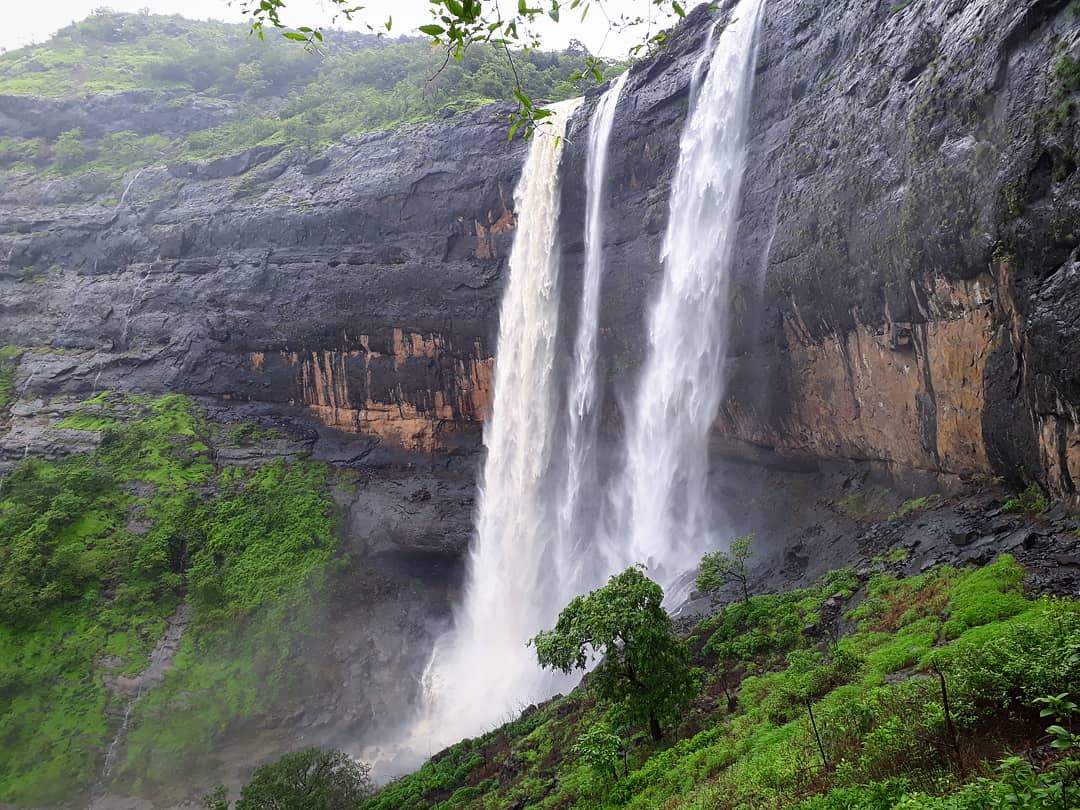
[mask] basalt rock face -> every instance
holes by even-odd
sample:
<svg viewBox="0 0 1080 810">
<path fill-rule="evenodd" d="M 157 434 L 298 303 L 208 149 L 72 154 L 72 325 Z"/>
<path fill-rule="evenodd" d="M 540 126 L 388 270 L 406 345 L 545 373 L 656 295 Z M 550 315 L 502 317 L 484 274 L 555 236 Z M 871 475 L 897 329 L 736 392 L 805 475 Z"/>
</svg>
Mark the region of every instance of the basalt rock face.
<svg viewBox="0 0 1080 810">
<path fill-rule="evenodd" d="M 0 190 L 0 344 L 24 347 L 15 375 L 15 404 L 0 414 L 0 472 L 26 454 L 52 456 L 93 448 L 96 435 L 52 428 L 77 401 L 103 390 L 190 394 L 222 423 L 251 419 L 290 436 L 264 452 L 274 456 L 305 455 L 363 472 L 356 493 L 340 495 L 345 541 L 358 573 L 329 627 L 324 651 L 336 684 L 279 724 L 280 746 L 223 753 L 240 782 L 252 766 L 302 738 L 353 744 L 416 698 L 424 657 L 452 602 L 470 534 L 481 424 L 490 407 L 498 308 L 515 224 L 513 193 L 528 145 L 506 140 L 508 107 L 495 106 L 433 124 L 353 138 L 306 162 L 265 146 L 214 161 L 149 167 L 117 181 L 100 175 L 10 179 Z M 717 457 L 740 445 L 775 449 L 799 475 L 799 486 L 718 463 L 712 485 L 718 503 L 751 505 L 731 524 L 781 548 L 799 502 L 809 503 L 807 545 L 823 521 L 821 461 L 875 461 L 892 473 L 944 478 L 992 476 L 1038 481 L 1073 499 L 1080 481 L 1080 183 L 1072 58 L 1080 58 L 1080 22 L 1065 0 L 914 0 L 766 0 L 734 283 L 729 392 L 716 426 Z M 611 437 L 646 347 L 645 308 L 660 275 L 669 193 L 694 73 L 710 26 L 734 5 L 726 1 L 718 12 L 694 11 L 665 51 L 634 67 L 618 109 L 610 145 L 600 348 Z M 568 358 L 580 291 L 588 122 L 599 94 L 594 91 L 571 123 L 562 167 L 563 337 Z M 155 108 L 154 96 L 134 95 L 60 103 L 0 98 L 0 133 L 38 137 L 55 115 L 95 133 L 133 128 Z M 233 116 L 230 108 L 170 104 L 153 127 L 179 133 Z M 1011 547 L 991 530 L 977 552 Z M 244 464 L 248 450 L 232 448 L 223 463 Z M 805 573 L 804 549 L 794 548 L 791 567 Z M 814 564 L 848 563 L 815 553 Z"/>
<path fill-rule="evenodd" d="M 760 67 L 757 136 L 751 158 L 741 267 L 745 279 L 757 279 L 754 245 L 767 246 L 764 283 L 768 336 L 747 350 L 721 423 L 728 431 L 754 441 L 820 455 L 838 455 L 965 476 L 999 474 L 1016 481 L 1040 479 L 1061 495 L 1074 496 L 1079 475 L 1075 322 L 1079 300 L 1072 279 L 1080 221 L 1080 187 L 1075 170 L 1077 128 L 1067 69 L 1076 53 L 1080 22 L 1063 1 L 1029 0 L 1015 3 L 973 2 L 850 5 L 811 3 L 770 18 Z"/>
<path fill-rule="evenodd" d="M 87 395 L 95 390 L 173 391 L 235 401 L 252 400 L 302 408 L 324 424 L 376 438 L 385 449 L 428 452 L 459 446 L 461 432 L 474 434 L 489 406 L 500 275 L 513 234 L 512 194 L 524 146 L 505 141 L 505 109 L 488 108 L 453 122 L 357 138 L 308 164 L 296 163 L 266 147 L 212 162 L 149 168 L 129 175 L 119 186 L 95 179 L 28 181 L 5 189 L 0 237 L 0 329 L 3 343 L 39 349 L 24 355 L 16 382 L 24 398 Z"/>
<path fill-rule="evenodd" d="M 1063 0 L 956 0 L 937 4 L 771 0 L 766 5 L 757 64 L 753 118 L 730 316 L 733 333 L 729 394 L 716 425 L 721 434 L 792 455 L 877 462 L 896 473 L 927 470 L 948 479 L 1000 475 L 1014 482 L 1039 480 L 1060 496 L 1075 498 L 1080 480 L 1080 264 L 1080 178 L 1077 172 L 1076 57 L 1080 56 L 1080 20 Z M 640 312 L 659 271 L 668 195 L 695 62 L 710 23 L 700 7 L 688 20 L 686 32 L 660 57 L 635 69 L 617 114 L 609 164 L 611 193 L 602 337 L 615 395 L 631 380 L 645 343 Z M 573 255 L 580 254 L 582 188 L 568 188 L 564 240 Z M 569 179 L 583 175 L 584 151 L 571 150 Z M 583 113 L 570 142 L 582 143 Z"/>
<path fill-rule="evenodd" d="M 1064 0 L 833 3 L 826 0 L 770 0 L 766 5 L 756 70 L 755 99 L 731 317 L 734 335 L 729 395 L 716 426 L 724 435 L 789 454 L 880 462 L 890 469 L 1042 481 L 1063 496 L 1075 496 L 1080 474 L 1080 290 L 1074 58 L 1080 22 Z M 145 169 L 116 184 L 97 177 L 18 181 L 1 192 L 0 328 L 3 342 L 50 349 L 25 354 L 17 380 L 27 397 L 75 396 L 106 388 L 171 391 L 299 409 L 323 424 L 367 441 L 366 462 L 473 448 L 489 403 L 500 285 L 515 223 L 512 196 L 526 145 L 505 140 L 505 108 L 493 107 L 437 124 L 352 139 L 307 164 L 263 147 L 216 161 Z M 665 51 L 633 68 L 611 138 L 601 350 L 613 428 L 645 346 L 644 308 L 659 274 L 669 191 L 694 70 L 714 20 L 731 12 L 730 2 L 717 12 L 696 9 Z M 596 92 L 571 123 L 563 170 L 564 315 L 572 325 L 580 275 L 587 126 Z M 3 127 L 38 126 L 33 102 L 6 100 Z"/>
</svg>

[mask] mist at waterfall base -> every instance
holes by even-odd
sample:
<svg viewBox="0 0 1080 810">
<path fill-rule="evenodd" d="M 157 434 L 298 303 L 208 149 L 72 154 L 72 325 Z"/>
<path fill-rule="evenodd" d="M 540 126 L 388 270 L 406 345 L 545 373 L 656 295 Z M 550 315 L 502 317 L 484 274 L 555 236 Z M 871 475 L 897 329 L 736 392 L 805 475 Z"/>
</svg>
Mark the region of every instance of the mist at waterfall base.
<svg viewBox="0 0 1080 810">
<path fill-rule="evenodd" d="M 517 228 L 500 315 L 492 415 L 484 430 L 486 457 L 479 488 L 475 538 L 470 550 L 464 594 L 450 629 L 437 641 L 424 676 L 424 699 L 388 769 L 400 770 L 456 741 L 514 718 L 526 705 L 572 687 L 577 678 L 541 671 L 526 640 L 551 625 L 568 600 L 601 584 L 609 574 L 641 561 L 669 592 L 706 550 L 720 546 L 727 536 L 715 532 L 706 491 L 708 435 L 723 395 L 722 363 L 727 343 L 726 304 L 742 182 L 758 23 L 762 0 L 741 0 L 722 32 L 710 36 L 697 67 L 671 195 L 669 223 L 663 244 L 664 277 L 648 311 L 648 353 L 627 411 L 621 474 L 604 483 L 597 473 L 597 336 L 603 272 L 603 220 L 608 143 L 626 73 L 603 95 L 590 119 L 583 284 L 569 380 L 558 380 L 560 276 L 558 234 L 560 189 L 559 166 L 567 123 L 582 99 L 559 103 L 532 142 L 515 195 Z"/>
</svg>

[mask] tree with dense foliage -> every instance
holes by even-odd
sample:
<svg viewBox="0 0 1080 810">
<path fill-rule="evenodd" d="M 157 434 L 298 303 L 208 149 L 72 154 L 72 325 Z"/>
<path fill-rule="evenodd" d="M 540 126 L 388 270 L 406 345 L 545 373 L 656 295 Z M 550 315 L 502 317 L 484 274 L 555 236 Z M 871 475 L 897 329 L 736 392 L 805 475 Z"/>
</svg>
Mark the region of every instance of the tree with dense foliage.
<svg viewBox="0 0 1080 810">
<path fill-rule="evenodd" d="M 243 787 L 235 810 L 353 810 L 373 792 L 369 765 L 357 762 L 342 752 L 312 747 L 285 755 L 277 761 L 259 768 L 249 783 Z"/>
<path fill-rule="evenodd" d="M 728 551 L 718 551 L 706 554 L 701 561 L 695 587 L 702 593 L 715 596 L 726 585 L 733 582 L 738 583 L 741 587 L 743 602 L 749 601 L 747 562 L 752 555 L 752 536 L 748 535 L 734 538 L 731 542 Z"/>
<path fill-rule="evenodd" d="M 599 654 L 600 661 L 592 675 L 590 685 L 601 698 L 611 702 L 618 718 L 627 723 L 647 723 L 654 741 L 662 739 L 662 725 L 679 721 L 700 689 L 699 672 L 690 666 L 688 647 L 673 632 L 671 619 L 662 606 L 663 592 L 659 585 L 646 577 L 642 566 L 634 566 L 610 578 L 607 584 L 585 596 L 576 597 L 563 609 L 553 630 L 540 632 L 530 643 L 535 648 L 540 666 L 569 673 L 587 668 L 591 656 Z"/>
</svg>

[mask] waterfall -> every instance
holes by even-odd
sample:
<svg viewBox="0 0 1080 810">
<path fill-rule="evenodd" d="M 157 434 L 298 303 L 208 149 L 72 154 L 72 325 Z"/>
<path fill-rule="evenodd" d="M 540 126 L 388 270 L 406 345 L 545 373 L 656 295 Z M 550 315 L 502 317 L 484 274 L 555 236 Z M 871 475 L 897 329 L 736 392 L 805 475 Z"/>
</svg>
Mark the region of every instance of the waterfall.
<svg viewBox="0 0 1080 810">
<path fill-rule="evenodd" d="M 648 352 L 628 414 L 624 469 L 614 482 L 609 520 L 586 508 L 586 495 L 603 504 L 597 466 L 597 349 L 603 255 L 604 182 L 609 138 L 625 74 L 603 96 L 590 120 L 583 285 L 567 393 L 565 433 L 561 433 L 557 370 L 559 311 L 558 229 L 562 135 L 580 99 L 555 105 L 549 123 L 536 133 L 514 196 L 518 223 L 500 315 L 492 415 L 484 430 L 486 450 L 464 596 L 451 629 L 437 641 L 424 676 L 425 704 L 408 732 L 405 748 L 419 755 L 511 718 L 526 704 L 571 684 L 539 669 L 526 639 L 552 625 L 565 603 L 613 571 L 640 560 L 657 569 L 667 587 L 710 546 L 706 485 L 708 471 L 707 438 L 723 394 L 722 368 L 728 328 L 724 318 L 739 206 L 760 0 L 741 0 L 713 50 L 711 32 L 695 71 L 690 112 L 682 135 L 663 249 L 664 278 L 648 315 Z"/>
<path fill-rule="evenodd" d="M 670 591 L 676 576 L 695 567 L 702 552 L 726 538 L 709 538 L 712 522 L 707 495 L 709 434 L 723 397 L 723 368 L 729 329 L 726 319 L 733 246 L 736 236 L 756 51 L 756 34 L 763 0 L 741 0 L 731 14 L 731 21 L 719 35 L 704 80 L 694 82 L 690 112 L 681 137 L 678 163 L 671 190 L 668 223 L 662 249 L 664 276 L 648 316 L 648 350 L 628 413 L 624 470 L 613 497 L 620 535 L 608 542 L 622 546 L 622 563 L 646 562 Z"/>
<path fill-rule="evenodd" d="M 525 641 L 555 620 L 565 588 L 553 567 L 556 527 L 550 477 L 558 414 L 555 373 L 559 311 L 559 263 L 557 245 L 560 193 L 558 172 L 567 121 L 582 99 L 554 104 L 552 118 L 535 132 L 515 195 L 517 230 L 509 263 L 509 276 L 500 311 L 492 414 L 483 434 L 487 453 L 479 490 L 475 536 L 470 550 L 464 598 L 455 614 L 453 629 L 437 642 L 425 675 L 427 706 L 412 738 L 447 744 L 499 720 L 505 720 L 530 701 L 551 694 L 557 683 L 539 668 Z"/>
<path fill-rule="evenodd" d="M 597 344 L 600 304 L 601 279 L 603 274 L 603 230 L 605 181 L 608 147 L 617 105 L 629 74 L 627 70 L 617 78 L 598 103 L 590 121 L 586 175 L 585 250 L 582 291 L 567 400 L 566 466 L 563 496 L 558 507 L 558 569 L 566 575 L 567 584 L 595 585 L 596 573 L 602 573 L 602 559 L 589 566 L 585 542 L 598 526 L 595 510 L 583 509 L 585 498 L 590 492 L 595 496 L 599 488 L 596 465 L 597 403 Z"/>
</svg>

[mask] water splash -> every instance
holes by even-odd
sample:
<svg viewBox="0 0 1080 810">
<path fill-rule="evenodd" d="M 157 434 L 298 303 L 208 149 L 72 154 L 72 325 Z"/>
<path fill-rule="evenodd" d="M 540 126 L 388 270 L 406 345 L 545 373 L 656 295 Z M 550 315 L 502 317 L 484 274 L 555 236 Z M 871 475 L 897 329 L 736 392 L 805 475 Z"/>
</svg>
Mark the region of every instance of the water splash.
<svg viewBox="0 0 1080 810">
<path fill-rule="evenodd" d="M 119 212 L 120 208 L 123 207 L 127 196 L 130 190 L 146 167 L 143 167 L 138 170 L 132 179 L 125 188 L 113 212 Z"/>
<path fill-rule="evenodd" d="M 578 584 L 578 592 L 595 585 L 597 576 L 603 574 L 602 561 L 589 554 L 586 546 L 597 525 L 596 509 L 586 509 L 585 498 L 599 489 L 596 461 L 598 393 L 597 374 L 597 346 L 601 283 L 604 266 L 603 247 L 605 182 L 608 148 L 618 103 L 629 74 L 628 70 L 619 76 L 597 104 L 590 122 L 586 176 L 585 258 L 581 299 L 574 349 L 574 357 L 567 397 L 566 470 L 562 497 L 558 507 L 559 541 L 557 545 L 558 570 L 569 575 L 567 586 Z"/>
<path fill-rule="evenodd" d="M 648 316 L 648 352 L 628 415 L 625 468 L 615 495 L 615 513 L 621 517 L 622 563 L 646 562 L 670 592 L 677 576 L 693 568 L 703 551 L 717 544 L 706 490 L 708 478 L 708 437 L 722 399 L 724 386 L 723 365 L 730 330 L 726 318 L 733 247 L 736 238 L 756 50 L 762 0 L 741 0 L 717 40 L 705 79 L 695 81 L 690 113 L 681 136 L 679 159 L 671 190 L 669 219 L 662 250 L 665 274 Z"/>
<path fill-rule="evenodd" d="M 559 266 L 557 246 L 560 194 L 558 171 L 567 121 L 582 99 L 554 104 L 549 124 L 537 129 L 515 193 L 517 231 L 509 263 L 509 278 L 501 306 L 492 415 L 483 432 L 487 454 L 478 496 L 475 537 L 469 555 L 464 601 L 455 612 L 453 629 L 437 642 L 425 676 L 426 705 L 423 716 L 413 730 L 414 743 L 447 744 L 506 717 L 508 713 L 557 689 L 557 683 L 537 666 L 533 652 L 525 646 L 527 639 L 554 621 L 563 585 L 553 567 L 554 520 L 550 476 L 557 415 L 555 369 L 559 312 Z"/>
</svg>

